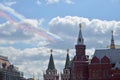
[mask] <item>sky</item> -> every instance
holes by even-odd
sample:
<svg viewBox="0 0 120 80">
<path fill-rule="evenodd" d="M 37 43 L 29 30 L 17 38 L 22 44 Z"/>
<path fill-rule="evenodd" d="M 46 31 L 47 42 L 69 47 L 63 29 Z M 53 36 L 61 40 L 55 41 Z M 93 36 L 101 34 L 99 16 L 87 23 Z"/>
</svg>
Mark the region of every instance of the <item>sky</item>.
<svg viewBox="0 0 120 80">
<path fill-rule="evenodd" d="M 0 51 L 1 55 L 6 56 L 7 56 L 11 63 L 18 67 L 20 71 L 24 72 L 24 76 L 28 78 L 33 76 L 33 74 L 37 77 L 38 77 L 42 80 L 43 78 L 42 76 L 46 69 L 47 69 L 49 57 L 50 55 L 50 49 L 53 49 L 53 55 L 56 69 L 57 69 L 59 73 L 61 73 L 65 63 L 66 53 L 66 49 L 70 49 L 69 56 L 70 54 L 71 59 L 74 57 L 75 53 L 75 46 L 77 42 L 77 40 L 79 29 L 79 25 L 81 22 L 82 26 L 82 32 L 84 39 L 84 43 L 87 47 L 86 52 L 87 55 L 93 55 L 95 50 L 98 49 L 106 49 L 110 44 L 111 34 L 111 30 L 115 31 L 114 32 L 114 36 L 116 45 L 120 45 L 120 14 L 120 0 L 0 0 Z"/>
</svg>

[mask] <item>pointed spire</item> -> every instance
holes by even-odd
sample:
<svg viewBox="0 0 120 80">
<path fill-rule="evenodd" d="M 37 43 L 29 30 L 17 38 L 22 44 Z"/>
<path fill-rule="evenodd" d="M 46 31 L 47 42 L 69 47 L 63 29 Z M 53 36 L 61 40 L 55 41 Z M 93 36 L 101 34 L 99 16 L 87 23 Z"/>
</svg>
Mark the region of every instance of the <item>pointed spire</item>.
<svg viewBox="0 0 120 80">
<path fill-rule="evenodd" d="M 84 40 L 82 36 L 82 30 L 81 32 L 82 26 L 81 22 L 79 25 L 80 28 L 78 37 L 77 44 L 79 45 L 83 45 L 84 44 Z"/>
<path fill-rule="evenodd" d="M 55 69 L 54 61 L 53 58 L 52 54 L 53 50 L 51 49 L 50 51 L 51 53 L 48 66 L 48 69 L 52 69 L 51 70 Z"/>
<path fill-rule="evenodd" d="M 66 59 L 65 68 L 63 69 L 69 69 L 70 58 L 69 57 L 69 49 L 67 49 L 67 54 Z"/>
<path fill-rule="evenodd" d="M 110 49 L 115 49 L 115 45 L 114 40 L 113 30 L 110 32 L 112 33 L 111 38 L 111 42 Z"/>
</svg>

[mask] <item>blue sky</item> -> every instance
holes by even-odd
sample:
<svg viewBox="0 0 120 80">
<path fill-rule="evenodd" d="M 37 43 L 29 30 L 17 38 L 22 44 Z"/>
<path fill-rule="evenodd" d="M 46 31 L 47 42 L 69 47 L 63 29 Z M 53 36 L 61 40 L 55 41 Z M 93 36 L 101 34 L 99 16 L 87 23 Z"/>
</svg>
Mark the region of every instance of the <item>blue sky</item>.
<svg viewBox="0 0 120 80">
<path fill-rule="evenodd" d="M 88 0 L 74 0 L 73 2 L 72 0 L 68 0 L 68 1 L 71 1 L 71 3 L 68 4 L 68 3 L 65 2 L 65 0 L 61 0 L 60 1 L 58 0 L 58 2 L 54 2 L 54 1 L 57 1 L 57 0 L 53 0 L 53 3 L 47 2 L 47 0 L 40 0 L 40 2 L 41 4 L 37 4 L 37 2 L 35 2 L 35 0 L 29 0 L 29 3 L 28 3 L 28 0 L 20 0 L 19 3 L 16 3 L 16 5 L 13 5 L 13 7 L 12 8 L 16 9 L 16 11 L 22 14 L 28 18 L 36 18 L 36 19 L 43 18 L 50 20 L 52 18 L 57 16 L 60 16 L 63 17 L 67 15 L 69 15 L 69 16 L 81 16 L 81 17 L 86 17 L 90 19 L 98 18 L 103 20 L 119 20 L 119 17 L 120 17 L 119 13 L 120 11 L 119 11 L 119 8 L 120 8 L 120 1 L 119 0 L 93 0 L 91 1 L 91 0 L 88 1 Z M 50 1 L 50 0 L 48 0 L 48 1 Z M 51 1 L 52 2 L 52 0 Z M 27 3 L 27 5 L 26 4 Z M 67 1 L 67 0 L 66 0 Z M 34 15 L 34 16 L 33 16 Z"/>
<path fill-rule="evenodd" d="M 104 48 L 110 44 L 111 34 L 111 30 L 114 30 L 115 43 L 118 45 L 120 44 L 120 30 L 120 14 L 119 16 L 120 10 L 120 0 L 0 0 L 0 49 L 1 55 L 8 56 L 9 60 L 18 67 L 20 71 L 24 71 L 26 77 L 31 77 L 34 73 L 36 77 L 38 72 L 41 80 L 43 72 L 46 70 L 48 64 L 48 60 L 50 53 L 49 49 L 50 51 L 51 47 L 53 50 L 53 54 L 55 61 L 56 68 L 57 68 L 60 73 L 64 67 L 64 63 L 66 55 L 66 49 L 68 48 L 70 49 L 70 53 L 71 59 L 75 54 L 74 46 L 76 43 L 79 30 L 78 26 L 81 22 L 83 26 L 82 30 L 85 41 L 85 43 L 87 47 L 86 54 L 91 55 L 93 54 L 95 49 L 99 49 Z M 28 67 L 31 66 L 30 68 Z"/>
</svg>

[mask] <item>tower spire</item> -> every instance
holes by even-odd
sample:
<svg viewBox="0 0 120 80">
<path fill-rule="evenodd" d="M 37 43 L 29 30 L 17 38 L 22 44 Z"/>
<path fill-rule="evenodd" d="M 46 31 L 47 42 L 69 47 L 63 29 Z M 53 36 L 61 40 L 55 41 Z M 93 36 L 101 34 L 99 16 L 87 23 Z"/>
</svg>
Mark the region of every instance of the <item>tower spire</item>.
<svg viewBox="0 0 120 80">
<path fill-rule="evenodd" d="M 79 33 L 77 43 L 79 45 L 83 45 L 84 44 L 84 40 L 82 36 L 82 30 L 81 32 L 82 26 L 81 22 L 79 25 L 79 29 L 80 27 Z"/>
<path fill-rule="evenodd" d="M 67 54 L 66 59 L 65 68 L 63 69 L 68 69 L 69 67 L 70 60 L 69 55 L 69 49 L 67 49 Z"/>
<path fill-rule="evenodd" d="M 112 33 L 111 38 L 111 42 L 110 49 L 115 49 L 115 45 L 114 40 L 113 30 L 110 32 Z"/>
<path fill-rule="evenodd" d="M 53 50 L 51 48 L 50 53 L 51 51 L 49 62 L 48 67 L 48 71 L 50 69 L 51 70 L 55 69 L 54 61 L 53 58 L 52 54 Z"/>
</svg>

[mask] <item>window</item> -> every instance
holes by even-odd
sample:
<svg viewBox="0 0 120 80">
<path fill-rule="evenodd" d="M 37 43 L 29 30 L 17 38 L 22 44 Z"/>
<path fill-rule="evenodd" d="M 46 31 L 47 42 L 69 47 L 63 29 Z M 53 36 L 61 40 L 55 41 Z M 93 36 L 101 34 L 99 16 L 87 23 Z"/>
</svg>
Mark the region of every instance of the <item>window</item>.
<svg viewBox="0 0 120 80">
<path fill-rule="evenodd" d="M 93 77 L 94 79 L 98 79 L 99 75 L 99 71 L 97 70 L 93 70 Z"/>
<path fill-rule="evenodd" d="M 105 78 L 109 78 L 109 71 L 107 70 L 103 70 L 103 77 Z"/>
</svg>

